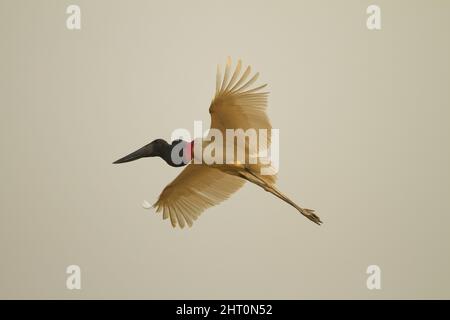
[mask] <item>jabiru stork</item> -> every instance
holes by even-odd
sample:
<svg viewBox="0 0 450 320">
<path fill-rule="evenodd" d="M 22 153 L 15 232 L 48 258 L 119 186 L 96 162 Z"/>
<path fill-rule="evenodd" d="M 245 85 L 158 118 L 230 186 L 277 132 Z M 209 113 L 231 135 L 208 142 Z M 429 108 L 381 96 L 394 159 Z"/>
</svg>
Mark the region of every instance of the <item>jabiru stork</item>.
<svg viewBox="0 0 450 320">
<path fill-rule="evenodd" d="M 169 218 L 173 227 L 179 226 L 183 228 L 186 224 L 190 227 L 203 211 L 222 202 L 227 199 L 244 185 L 246 181 L 253 183 L 291 205 L 307 218 L 320 226 L 322 222 L 313 210 L 300 207 L 275 187 L 276 175 L 261 175 L 261 162 L 250 164 L 239 162 L 217 164 L 195 163 L 194 141 L 175 140 L 170 144 L 162 139 L 157 139 L 134 152 L 114 162 L 114 164 L 129 162 L 145 157 L 161 157 L 169 165 L 175 167 L 187 165 L 175 179 L 165 187 L 154 205 L 156 212 L 162 212 L 163 219 Z M 211 128 L 220 130 L 225 137 L 227 129 L 272 129 L 269 119 L 266 113 L 268 92 L 261 91 L 267 84 L 252 88 L 260 73 L 257 73 L 247 81 L 251 73 L 250 65 L 241 75 L 242 63 L 239 59 L 234 72 L 231 76 L 231 59 L 228 57 L 223 78 L 220 67 L 217 67 L 216 86 L 215 95 L 208 110 L 211 116 Z M 173 152 L 176 147 L 180 150 L 179 154 L 185 161 L 173 161 Z M 202 149 L 209 144 L 208 140 L 201 140 Z M 248 156 L 248 145 L 244 149 Z"/>
</svg>

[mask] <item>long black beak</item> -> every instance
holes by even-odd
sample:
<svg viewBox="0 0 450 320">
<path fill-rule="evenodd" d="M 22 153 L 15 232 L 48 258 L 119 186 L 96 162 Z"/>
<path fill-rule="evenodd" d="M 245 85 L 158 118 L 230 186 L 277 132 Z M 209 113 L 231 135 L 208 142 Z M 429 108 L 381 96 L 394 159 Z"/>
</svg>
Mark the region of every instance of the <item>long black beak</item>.
<svg viewBox="0 0 450 320">
<path fill-rule="evenodd" d="M 141 158 L 146 157 L 154 156 L 154 148 L 151 142 L 145 146 L 139 149 L 120 159 L 114 162 L 113 163 L 113 164 L 117 164 L 122 163 L 133 161 Z"/>
</svg>

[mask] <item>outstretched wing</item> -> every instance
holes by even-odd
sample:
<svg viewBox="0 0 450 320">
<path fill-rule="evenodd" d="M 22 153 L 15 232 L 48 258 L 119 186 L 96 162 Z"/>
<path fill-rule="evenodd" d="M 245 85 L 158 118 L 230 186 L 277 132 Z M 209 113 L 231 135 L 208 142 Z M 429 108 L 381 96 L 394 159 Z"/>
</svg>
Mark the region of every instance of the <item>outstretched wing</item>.
<svg viewBox="0 0 450 320">
<path fill-rule="evenodd" d="M 163 212 L 163 219 L 170 218 L 173 227 L 179 225 L 182 229 L 186 224 L 191 226 L 201 213 L 208 208 L 218 204 L 227 199 L 235 192 L 244 185 L 245 180 L 238 177 L 224 173 L 218 169 L 204 164 L 193 164 L 191 163 L 168 185 L 164 189 L 159 197 L 158 201 L 153 205 L 157 212 Z"/>
<path fill-rule="evenodd" d="M 249 65 L 241 76 L 242 62 L 239 60 L 232 75 L 231 74 L 231 59 L 228 57 L 224 75 L 222 78 L 220 67 L 217 68 L 216 89 L 215 97 L 211 103 L 209 110 L 211 117 L 211 128 L 220 129 L 224 134 L 226 129 L 243 129 L 244 131 L 250 128 L 257 129 L 267 129 L 268 137 L 270 137 L 271 124 L 266 113 L 268 92 L 262 92 L 260 91 L 268 85 L 266 84 L 256 87 L 252 87 L 259 75 L 258 72 L 249 79 L 251 72 L 251 68 Z"/>
</svg>

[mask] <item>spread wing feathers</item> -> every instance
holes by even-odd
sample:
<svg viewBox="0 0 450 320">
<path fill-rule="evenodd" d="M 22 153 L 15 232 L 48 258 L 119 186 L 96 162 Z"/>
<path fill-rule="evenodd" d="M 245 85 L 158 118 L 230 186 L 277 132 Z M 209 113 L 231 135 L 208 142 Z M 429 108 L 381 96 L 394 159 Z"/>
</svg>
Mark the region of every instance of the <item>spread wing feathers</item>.
<svg viewBox="0 0 450 320">
<path fill-rule="evenodd" d="M 266 113 L 268 92 L 261 92 L 261 90 L 267 86 L 266 84 L 253 88 L 252 86 L 258 78 L 259 73 L 254 74 L 249 80 L 251 69 L 249 65 L 241 76 L 242 62 L 239 60 L 232 75 L 231 74 L 231 59 L 228 57 L 224 75 L 222 78 L 220 67 L 217 68 L 216 87 L 216 91 L 215 96 L 210 106 L 209 111 L 211 115 L 211 128 L 219 129 L 225 134 L 225 129 L 241 129 L 246 130 L 250 128 L 257 129 L 267 129 L 268 138 L 270 138 L 270 132 L 271 126 L 270 121 Z"/>
<path fill-rule="evenodd" d="M 201 164 L 189 164 L 170 184 L 166 186 L 159 197 L 158 201 L 152 206 L 156 208 L 156 212 L 163 212 L 163 219 L 169 218 L 173 227 L 179 225 L 182 229 L 186 224 L 192 226 L 194 220 L 196 220 L 201 213 L 208 208 L 218 204 L 227 199 L 235 192 L 244 185 L 245 180 L 239 177 L 227 174 L 215 168 Z"/>
</svg>

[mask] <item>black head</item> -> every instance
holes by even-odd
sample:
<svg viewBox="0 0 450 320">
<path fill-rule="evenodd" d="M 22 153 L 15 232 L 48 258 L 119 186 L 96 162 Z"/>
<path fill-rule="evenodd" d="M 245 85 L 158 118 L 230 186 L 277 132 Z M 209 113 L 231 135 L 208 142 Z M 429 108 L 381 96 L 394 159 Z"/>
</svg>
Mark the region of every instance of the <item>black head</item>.
<svg viewBox="0 0 450 320">
<path fill-rule="evenodd" d="M 128 162 L 136 160 L 141 158 L 148 157 L 153 157 L 158 156 L 165 160 L 170 166 L 177 167 L 184 166 L 190 161 L 190 157 L 183 156 L 189 152 L 190 156 L 190 143 L 182 140 L 174 140 L 171 145 L 166 141 L 162 139 L 157 139 L 126 156 L 112 163 L 116 164 Z"/>
</svg>

